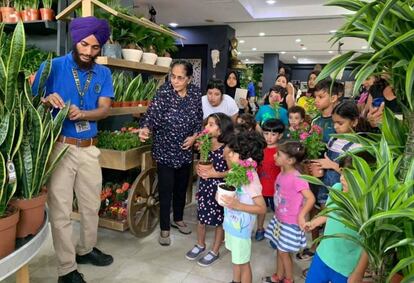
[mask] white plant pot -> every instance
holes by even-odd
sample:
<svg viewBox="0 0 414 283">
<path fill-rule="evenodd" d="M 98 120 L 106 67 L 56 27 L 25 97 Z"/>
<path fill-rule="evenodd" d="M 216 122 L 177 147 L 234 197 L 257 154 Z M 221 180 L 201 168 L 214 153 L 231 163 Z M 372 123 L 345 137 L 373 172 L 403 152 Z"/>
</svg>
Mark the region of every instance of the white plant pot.
<svg viewBox="0 0 414 283">
<path fill-rule="evenodd" d="M 217 185 L 217 189 L 216 198 L 219 205 L 224 206 L 224 204 L 221 199 L 222 196 L 224 195 L 233 197 L 236 196 L 236 190 L 232 191 L 226 190 L 221 188 L 220 185 L 224 185 L 226 183 L 220 183 Z"/>
<path fill-rule="evenodd" d="M 143 52 L 143 51 L 135 49 L 122 49 L 122 55 L 125 60 L 133 61 L 136 62 L 140 62 Z"/>
<path fill-rule="evenodd" d="M 156 61 L 158 56 L 156 54 L 147 52 L 144 52 L 142 56 L 141 64 L 142 63 L 144 63 L 154 65 Z"/>
<path fill-rule="evenodd" d="M 172 60 L 172 58 L 170 57 L 158 57 L 156 61 L 156 65 L 166 67 L 170 67 Z"/>
</svg>

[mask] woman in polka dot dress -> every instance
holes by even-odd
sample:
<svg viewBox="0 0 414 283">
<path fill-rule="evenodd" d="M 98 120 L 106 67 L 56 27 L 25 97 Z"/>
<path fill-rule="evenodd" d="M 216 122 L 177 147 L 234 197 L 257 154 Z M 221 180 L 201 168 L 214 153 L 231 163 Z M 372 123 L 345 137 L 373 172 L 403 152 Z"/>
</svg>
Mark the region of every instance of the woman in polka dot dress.
<svg viewBox="0 0 414 283">
<path fill-rule="evenodd" d="M 231 118 L 222 113 L 213 113 L 207 119 L 207 123 L 205 127 L 211 137 L 212 145 L 212 149 L 208 155 L 214 166 L 208 169 L 197 167 L 197 173 L 200 177 L 198 196 L 198 225 L 197 229 L 198 239 L 197 243 L 191 250 L 187 252 L 186 257 L 189 260 L 198 260 L 198 264 L 202 266 L 209 266 L 219 258 L 219 249 L 224 237 L 224 232 L 222 226 L 224 215 L 223 207 L 218 204 L 215 198 L 218 183 L 222 182 L 228 170 L 227 164 L 223 157 L 223 152 L 227 139 L 233 131 L 233 126 Z M 203 257 L 199 258 L 206 249 L 205 236 L 206 238 L 206 225 L 216 226 L 214 241 L 212 249 L 207 253 L 205 253 Z"/>
</svg>

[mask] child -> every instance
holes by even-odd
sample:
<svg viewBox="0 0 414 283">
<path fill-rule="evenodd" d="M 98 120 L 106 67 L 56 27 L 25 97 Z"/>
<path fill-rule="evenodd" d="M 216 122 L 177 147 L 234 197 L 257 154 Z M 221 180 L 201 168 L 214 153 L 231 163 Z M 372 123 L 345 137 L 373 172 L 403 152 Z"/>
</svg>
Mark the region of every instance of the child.
<svg viewBox="0 0 414 283">
<path fill-rule="evenodd" d="M 289 283 L 293 282 L 293 263 L 291 257 L 291 253 L 295 253 L 306 246 L 306 238 L 303 230 L 305 227 L 305 217 L 312 208 L 315 202 L 315 197 L 309 188 L 309 184 L 298 176 L 301 174 L 297 171 L 296 166 L 302 161 L 305 156 L 305 148 L 299 141 L 288 141 L 278 146 L 278 151 L 275 157 L 276 164 L 282 169 L 276 180 L 275 201 L 276 212 L 274 216 L 266 229 L 265 236 L 277 250 L 276 269 L 276 274 L 262 278 L 263 282 L 278 282 Z"/>
<path fill-rule="evenodd" d="M 211 250 L 198 260 L 198 264 L 202 266 L 208 266 L 214 263 L 219 257 L 219 249 L 222 242 L 224 234 L 222 226 L 224 215 L 223 208 L 219 205 L 215 199 L 215 195 L 217 190 L 217 184 L 222 182 L 228 169 L 225 161 L 223 157 L 223 152 L 225 144 L 233 130 L 233 126 L 231 118 L 222 113 L 213 113 L 207 119 L 207 123 L 205 127 L 211 137 L 212 144 L 212 148 L 209 154 L 209 158 L 214 166 L 207 169 L 198 166 L 197 173 L 200 177 L 198 196 L 198 211 L 197 244 L 191 250 L 186 253 L 187 260 L 197 260 L 201 254 L 205 251 L 206 247 L 205 239 L 206 237 L 206 225 L 215 226 L 215 238 L 213 246 Z"/>
<path fill-rule="evenodd" d="M 256 127 L 256 122 L 253 115 L 249 113 L 242 113 L 244 114 L 239 114 L 236 120 L 236 125 L 242 125 L 249 131 L 254 131 Z"/>
<path fill-rule="evenodd" d="M 329 141 L 327 147 L 327 152 L 324 159 L 315 160 L 325 171 L 322 181 L 325 185 L 330 187 L 339 182 L 340 176 L 340 171 L 338 162 L 336 159 L 342 154 L 347 151 L 360 147 L 360 145 L 343 139 L 334 138 L 332 137 Z M 333 110 L 332 118 L 335 131 L 338 134 L 352 133 L 357 127 L 359 120 L 359 111 L 355 101 L 344 101 L 336 106 Z M 317 198 L 320 204 L 324 205 L 328 197 L 328 191 L 326 187 L 320 187 Z"/>
<path fill-rule="evenodd" d="M 368 264 L 368 255 L 362 250 L 360 246 L 349 240 L 341 238 L 330 238 L 321 240 L 314 257 L 306 278 L 306 283 L 316 283 L 333 282 L 337 283 L 358 282 L 362 282 L 365 270 Z M 305 225 L 307 230 L 312 230 L 326 223 L 324 235 L 328 235 L 343 234 L 355 237 L 358 237 L 358 233 L 348 228 L 343 224 L 337 220 L 337 216 L 332 212 L 332 217 L 320 216 L 313 219 Z M 340 178 L 340 183 L 336 183 L 332 188 L 336 190 L 341 190 L 348 193 L 348 187 L 345 179 L 342 174 Z M 340 167 L 348 167 L 352 166 L 352 159 L 348 156 L 341 160 Z M 328 197 L 328 206 L 331 206 L 331 202 Z"/>
<path fill-rule="evenodd" d="M 338 84 L 334 83 L 332 87 L 332 80 L 323 80 L 316 84 L 315 89 L 315 107 L 320 111 L 321 115 L 313 120 L 312 124 L 315 124 L 319 126 L 323 129 L 323 142 L 328 143 L 331 134 L 335 133 L 334 130 L 332 118 L 332 112 L 338 100 Z"/>
<path fill-rule="evenodd" d="M 258 112 L 255 117 L 257 122 L 261 125 L 265 120 L 273 118 L 279 119 L 285 124 L 283 125 L 288 125 L 288 120 L 287 109 L 283 108 L 282 104 L 287 94 L 286 88 L 276 85 L 269 90 L 269 96 L 265 99 L 264 104 L 260 107 Z M 278 113 L 276 113 L 274 106 L 275 103 L 279 103 L 278 109 Z"/>
<path fill-rule="evenodd" d="M 274 187 L 276 178 L 280 172 L 280 168 L 275 164 L 274 157 L 277 151 L 277 145 L 278 141 L 282 138 L 285 127 L 281 121 L 276 119 L 269 119 L 264 122 L 262 126 L 263 133 L 267 146 L 264 150 L 264 157 L 263 161 L 258 168 L 258 173 L 262 187 L 262 194 L 266 203 L 266 206 L 271 208 L 273 212 L 275 211 L 273 198 L 274 194 Z M 263 226 L 265 218 L 265 214 L 258 215 L 257 228 L 255 236 L 256 241 L 260 241 L 264 239 L 265 231 Z"/>
<path fill-rule="evenodd" d="M 289 122 L 289 131 L 295 131 L 301 128 L 304 122 L 306 113 L 305 112 L 304 108 L 303 108 L 299 106 L 292 106 L 294 107 L 289 108 L 288 112 Z"/>
<path fill-rule="evenodd" d="M 220 198 L 224 202 L 225 210 L 224 222 L 225 238 L 225 245 L 227 249 L 231 251 L 233 267 L 233 283 L 239 282 L 246 283 L 252 282 L 252 273 L 250 265 L 251 247 L 251 235 L 254 225 L 256 215 L 265 213 L 266 209 L 266 205 L 261 194 L 262 188 L 257 173 L 253 172 L 253 181 L 249 184 L 237 189 L 237 197 L 223 196 Z M 234 135 L 226 146 L 224 155 L 229 167 L 242 160 L 252 159 L 259 164 L 263 158 L 263 150 L 265 146 L 265 142 L 262 136 L 255 132 L 241 132 Z"/>
</svg>

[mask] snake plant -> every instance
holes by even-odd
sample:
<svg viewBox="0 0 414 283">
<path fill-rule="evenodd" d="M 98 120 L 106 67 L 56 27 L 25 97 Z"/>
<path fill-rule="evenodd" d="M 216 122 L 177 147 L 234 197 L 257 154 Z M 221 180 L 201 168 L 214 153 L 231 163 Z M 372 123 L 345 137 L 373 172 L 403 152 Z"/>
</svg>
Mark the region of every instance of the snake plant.
<svg viewBox="0 0 414 283">
<path fill-rule="evenodd" d="M 33 99 L 30 87 L 21 70 L 21 65 L 25 50 L 25 35 L 23 23 L 19 22 L 14 31 L 8 52 L 8 56 L 0 56 L 0 217 L 6 213 L 9 201 L 16 193 L 25 198 L 35 197 L 46 182 L 52 171 L 67 149 L 63 150 L 52 161 L 51 154 L 53 146 L 56 141 L 69 108 L 65 107 L 54 119 L 51 114 L 40 102 L 40 97 L 45 95 L 44 87 L 51 65 L 49 59 L 40 77 L 38 96 Z M 15 168 L 16 178 L 14 182 L 8 169 L 11 163 Z M 1 33 L 4 27 L 0 26 L 0 41 L 4 38 Z"/>
</svg>

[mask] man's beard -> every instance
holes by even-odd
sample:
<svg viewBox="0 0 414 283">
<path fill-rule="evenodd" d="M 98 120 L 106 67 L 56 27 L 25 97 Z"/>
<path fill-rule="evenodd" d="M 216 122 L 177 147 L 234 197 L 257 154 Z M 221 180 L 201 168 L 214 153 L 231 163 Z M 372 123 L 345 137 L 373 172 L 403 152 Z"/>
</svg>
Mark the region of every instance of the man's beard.
<svg viewBox="0 0 414 283">
<path fill-rule="evenodd" d="M 76 63 L 79 67 L 80 69 L 87 70 L 91 70 L 93 67 L 95 63 L 95 60 L 99 54 L 99 53 L 94 57 L 90 56 L 91 60 L 87 62 L 81 60 L 80 55 L 76 47 L 76 45 L 73 49 L 73 57 Z M 82 55 L 85 56 L 87 55 Z"/>
</svg>

